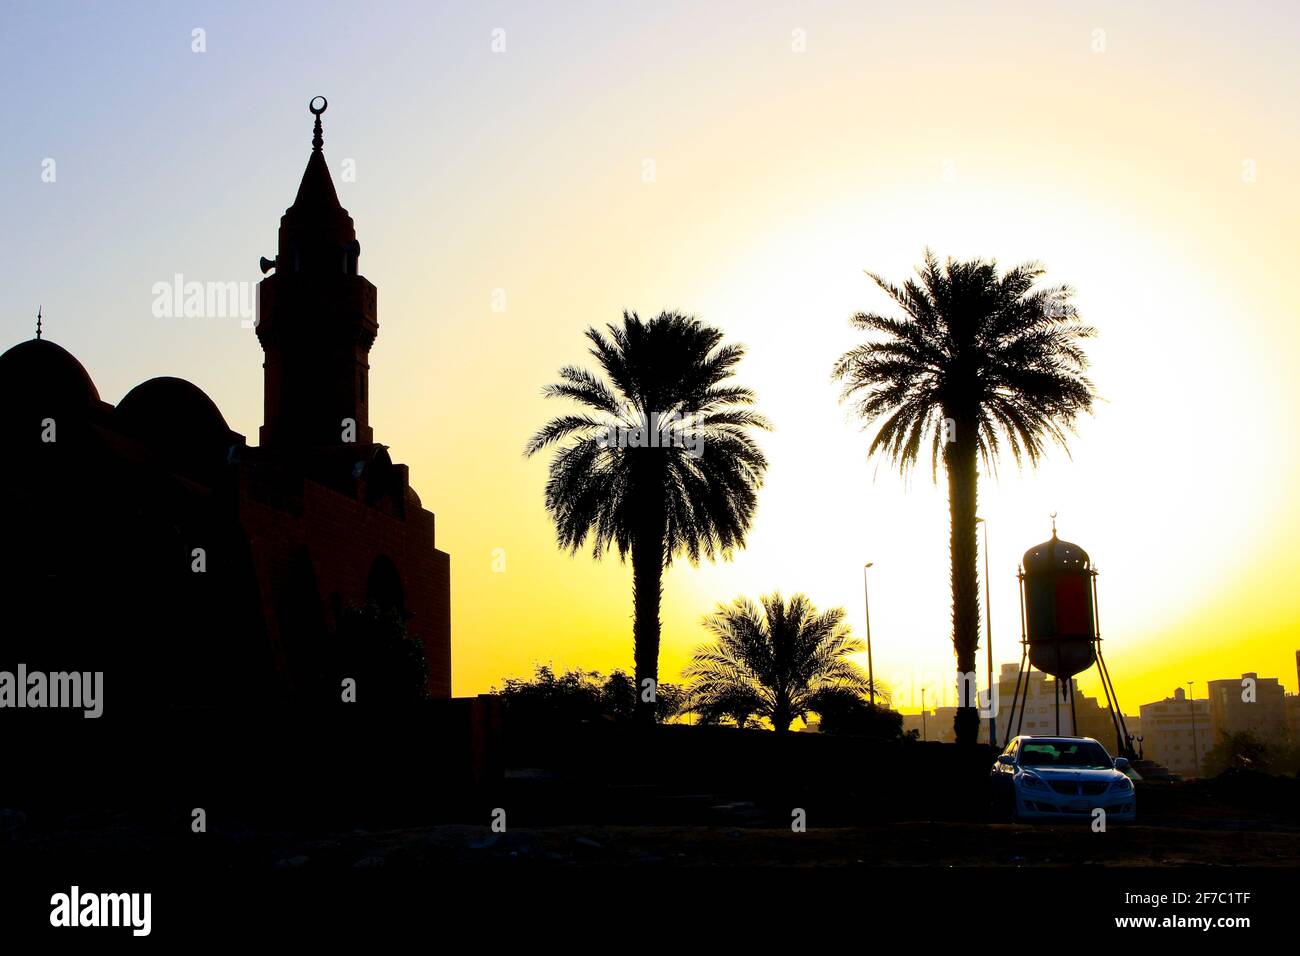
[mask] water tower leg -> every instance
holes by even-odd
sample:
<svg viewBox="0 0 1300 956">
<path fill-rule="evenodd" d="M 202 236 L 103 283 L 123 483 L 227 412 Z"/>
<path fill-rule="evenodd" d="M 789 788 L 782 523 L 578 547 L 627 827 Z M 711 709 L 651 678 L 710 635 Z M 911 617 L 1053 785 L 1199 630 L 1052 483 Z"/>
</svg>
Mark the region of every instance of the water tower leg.
<svg viewBox="0 0 1300 956">
<path fill-rule="evenodd" d="M 1096 575 L 1094 571 L 1092 581 L 1094 637 L 1096 644 L 1096 655 L 1099 672 L 1101 676 L 1117 737 L 1117 748 L 1120 754 L 1131 757 L 1136 757 L 1129 742 L 1127 728 L 1110 675 L 1102 654 L 1101 645 L 1102 640 L 1099 617 L 1099 605 L 1097 592 Z"/>
<path fill-rule="evenodd" d="M 1100 640 L 1098 640 L 1097 651 L 1098 666 L 1112 711 L 1112 719 L 1117 735 L 1117 746 L 1120 754 L 1132 757 L 1133 752 L 1128 740 L 1128 735 L 1126 723 L 1118 702 L 1118 697 L 1109 674 L 1108 668 L 1101 653 Z"/>
<path fill-rule="evenodd" d="M 1021 699 L 1021 704 L 1016 732 L 1017 736 L 1023 731 L 1024 715 L 1027 706 L 1027 702 L 1029 683 L 1030 669 L 1028 665 L 1025 665 L 1025 681 Z"/>
<path fill-rule="evenodd" d="M 1055 677 L 1056 687 L 1056 692 L 1054 693 L 1055 715 L 1055 723 L 1056 721 L 1055 733 L 1059 736 L 1061 732 L 1060 723 L 1060 714 L 1061 678 L 1058 676 Z M 1059 658 L 1059 650 L 1058 652 L 1058 660 Z"/>
<path fill-rule="evenodd" d="M 1071 736 L 1078 736 L 1077 719 L 1076 714 L 1074 678 L 1070 678 L 1067 682 L 1067 691 L 1070 695 Z"/>
<path fill-rule="evenodd" d="M 1060 721 L 1060 702 L 1063 695 L 1061 672 L 1061 639 L 1059 633 L 1054 639 L 1054 644 L 1056 660 L 1056 671 L 1054 678 L 1056 685 L 1054 697 L 1056 718 L 1056 733 L 1059 737 L 1061 732 Z"/>
<path fill-rule="evenodd" d="M 1027 655 L 1027 648 L 1022 639 L 1022 658 L 1017 674 L 1017 680 L 1007 720 L 1006 731 L 1002 745 L 1004 749 L 1014 734 L 1018 733 L 1018 730 L 1013 731 L 1016 722 L 1017 704 L 1020 696 L 1022 680 L 1025 675 L 1025 667 Z M 1023 710 L 1020 716 L 1023 722 Z"/>
<path fill-rule="evenodd" d="M 1116 720 L 1117 704 L 1111 687 L 1103 668 L 1099 662 L 1099 672 L 1102 678 L 1103 689 L 1112 718 L 1112 723 L 1116 733 L 1117 744 L 1122 754 L 1123 751 L 1123 743 L 1121 736 L 1120 729 Z"/>
</svg>

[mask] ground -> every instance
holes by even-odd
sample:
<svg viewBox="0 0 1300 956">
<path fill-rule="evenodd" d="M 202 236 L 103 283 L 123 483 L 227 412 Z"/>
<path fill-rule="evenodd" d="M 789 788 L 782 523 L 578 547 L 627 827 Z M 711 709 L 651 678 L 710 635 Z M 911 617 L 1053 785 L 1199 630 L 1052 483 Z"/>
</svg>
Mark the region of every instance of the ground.
<svg viewBox="0 0 1300 956">
<path fill-rule="evenodd" d="M 480 863 L 585 865 L 778 866 L 1062 866 L 1085 865 L 1132 866 L 1300 866 L 1300 832 L 1239 831 L 1223 832 L 1143 826 L 1113 827 L 1101 835 L 1084 826 L 1030 826 L 1022 825 L 901 822 L 868 827 L 810 829 L 804 833 L 762 828 L 564 826 L 491 833 L 484 827 L 450 826 L 333 835 L 318 839 L 267 844 L 279 867 L 341 867 L 390 866 L 432 868 Z"/>
<path fill-rule="evenodd" d="M 305 868 L 314 872 L 369 867 L 436 869 L 462 865 L 659 866 L 898 866 L 977 867 L 1102 866 L 1109 867 L 1300 866 L 1300 823 L 1291 804 L 1268 806 L 1270 799 L 1242 800 L 1243 790 L 1255 793 L 1256 783 L 1231 788 L 1211 782 L 1140 784 L 1138 825 L 1110 824 L 1105 832 L 1094 832 L 1088 820 L 1059 824 L 1013 824 L 974 820 L 895 820 L 851 823 L 819 821 L 816 808 L 808 808 L 806 832 L 795 832 L 774 813 L 744 802 L 716 802 L 706 794 L 652 798 L 636 807 L 656 824 L 556 822 L 553 826 L 506 818 L 506 833 L 492 832 L 490 808 L 484 808 L 482 824 L 377 825 L 373 822 L 343 831 L 325 825 L 294 826 L 283 820 L 272 823 L 229 823 L 213 812 L 206 834 L 193 834 L 180 818 L 160 827 L 121 814 L 74 818 L 54 827 L 13 824 L 9 838 L 17 854 L 47 864 L 62 859 L 120 865 L 142 860 L 194 863 L 255 872 Z M 505 807 L 524 807 L 522 795 L 502 796 Z"/>
</svg>

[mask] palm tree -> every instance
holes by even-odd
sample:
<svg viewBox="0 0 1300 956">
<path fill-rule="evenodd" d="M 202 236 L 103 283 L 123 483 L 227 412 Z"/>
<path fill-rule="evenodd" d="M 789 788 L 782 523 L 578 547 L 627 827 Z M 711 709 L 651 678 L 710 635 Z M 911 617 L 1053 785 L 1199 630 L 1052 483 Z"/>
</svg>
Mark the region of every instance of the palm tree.
<svg viewBox="0 0 1300 956">
<path fill-rule="evenodd" d="M 680 554 L 693 563 L 743 547 L 767 463 L 749 431 L 771 427 L 752 407 L 754 396 L 749 389 L 726 383 L 745 352 L 740 345 L 722 343 L 722 332 L 688 316 L 666 312 L 646 322 L 625 311 L 621 325 L 608 324 L 605 333 L 591 327 L 585 332 L 604 378 L 573 365 L 560 370 L 561 382 L 545 388 L 545 396 L 571 399 L 586 407 L 583 412 L 554 418 L 531 438 L 524 454 L 531 456 L 553 443 L 567 440 L 551 461 L 545 499 L 561 546 L 575 553 L 590 536 L 594 558 L 616 549 L 621 561 L 631 556 L 634 596 L 634 651 L 638 717 L 643 722 L 654 721 L 655 700 L 644 690 L 657 687 L 662 574 Z"/>
<path fill-rule="evenodd" d="M 974 674 L 979 632 L 976 535 L 977 487 L 980 461 L 992 472 L 1003 444 L 1009 445 L 1017 463 L 1037 464 L 1049 439 L 1065 446 L 1065 429 L 1072 430 L 1079 413 L 1091 411 L 1095 391 L 1084 373 L 1088 362 L 1079 342 L 1096 332 L 1079 322 L 1069 286 L 1036 286 L 1045 269 L 1034 262 L 1014 267 L 1000 276 L 994 261 L 947 262 L 942 266 L 928 249 L 916 277 L 899 287 L 868 273 L 905 313 L 900 319 L 870 312 L 854 315 L 852 325 L 877 337 L 846 352 L 834 366 L 834 377 L 844 382 L 843 396 L 866 422 L 879 424 L 868 453 L 892 459 L 906 475 L 928 445 L 935 480 L 941 451 L 949 488 L 953 640 L 958 672 Z M 972 701 L 960 701 L 954 724 L 959 743 L 973 743 L 978 737 L 978 716 Z"/>
<path fill-rule="evenodd" d="M 805 595 L 796 593 L 787 604 L 777 592 L 761 598 L 762 608 L 746 598 L 737 598 L 730 607 L 721 605 L 704 622 L 717 641 L 698 649 L 684 674 L 690 682 L 695 708 L 707 723 L 728 715 L 742 725 L 751 714 L 769 719 L 777 733 L 787 733 L 793 720 L 818 710 L 818 702 L 829 697 L 848 694 L 862 701 L 870 691 L 869 679 L 846 656 L 864 651 L 862 642 L 851 636 L 842 607 L 819 614 Z"/>
</svg>

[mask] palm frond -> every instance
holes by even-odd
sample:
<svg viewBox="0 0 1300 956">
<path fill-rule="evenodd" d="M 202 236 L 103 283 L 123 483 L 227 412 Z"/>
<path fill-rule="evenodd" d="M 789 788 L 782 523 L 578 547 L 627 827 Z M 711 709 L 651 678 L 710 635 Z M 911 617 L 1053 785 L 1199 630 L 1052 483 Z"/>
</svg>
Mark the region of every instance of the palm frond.
<svg viewBox="0 0 1300 956">
<path fill-rule="evenodd" d="M 727 714 L 728 702 L 745 701 L 751 707 L 746 713 L 766 718 L 783 731 L 791 720 L 805 716 L 817 694 L 833 687 L 864 699 L 871 689 L 868 679 L 848 657 L 863 650 L 863 644 L 851 635 L 841 608 L 819 613 L 805 594 L 796 594 L 787 600 L 778 592 L 763 596 L 758 603 L 742 596 L 728 605 L 721 605 L 703 621 L 715 640 L 698 648 L 684 673 L 700 713 Z"/>
<path fill-rule="evenodd" d="M 1087 357 L 1079 343 L 1095 335 L 1095 329 L 1080 322 L 1069 285 L 1040 285 L 1045 269 L 1033 261 L 1006 269 L 1000 276 L 993 260 L 949 261 L 942 264 L 928 248 L 916 277 L 898 286 L 873 273 L 867 273 L 903 312 L 901 316 L 861 311 L 850 318 L 851 325 L 869 334 L 869 340 L 845 352 L 833 366 L 832 377 L 842 383 L 842 400 L 850 403 L 867 428 L 875 430 L 867 454 L 886 458 L 907 474 L 928 450 L 935 478 L 946 442 L 940 431 L 946 418 L 976 423 L 975 434 L 956 438 L 971 441 L 988 471 L 995 471 L 1001 448 L 1008 448 L 1016 462 L 1036 463 L 1049 443 L 1064 445 L 1079 416 L 1091 411 L 1095 392 L 1086 375 Z"/>
</svg>

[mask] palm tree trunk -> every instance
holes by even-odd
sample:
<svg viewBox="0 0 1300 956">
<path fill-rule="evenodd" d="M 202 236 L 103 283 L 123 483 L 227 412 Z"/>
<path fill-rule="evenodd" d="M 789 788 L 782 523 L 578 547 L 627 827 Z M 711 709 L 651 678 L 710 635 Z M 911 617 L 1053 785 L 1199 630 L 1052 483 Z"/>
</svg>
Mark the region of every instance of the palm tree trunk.
<svg viewBox="0 0 1300 956">
<path fill-rule="evenodd" d="M 771 720 L 776 733 L 781 734 L 788 733 L 790 725 L 793 721 L 793 717 L 790 711 L 790 707 L 782 702 L 778 702 L 773 709 Z"/>
<path fill-rule="evenodd" d="M 653 681 L 657 699 L 658 675 L 658 659 L 661 631 L 660 612 L 664 558 L 664 522 L 660 515 L 649 516 L 632 544 L 632 556 L 634 599 L 634 655 L 636 684 L 635 723 L 651 726 L 655 720 L 656 700 L 646 700 L 647 680 Z"/>
<path fill-rule="evenodd" d="M 945 460 L 949 487 L 951 580 L 953 603 L 953 639 L 958 675 L 958 688 L 962 687 L 961 675 L 975 673 L 979 634 L 979 612 L 976 517 L 977 511 L 977 462 L 976 423 L 957 421 L 956 442 L 946 445 Z M 978 740 L 979 718 L 973 699 L 970 706 L 962 706 L 967 702 L 959 699 L 954 722 L 957 743 L 961 745 L 974 745 Z"/>
</svg>

